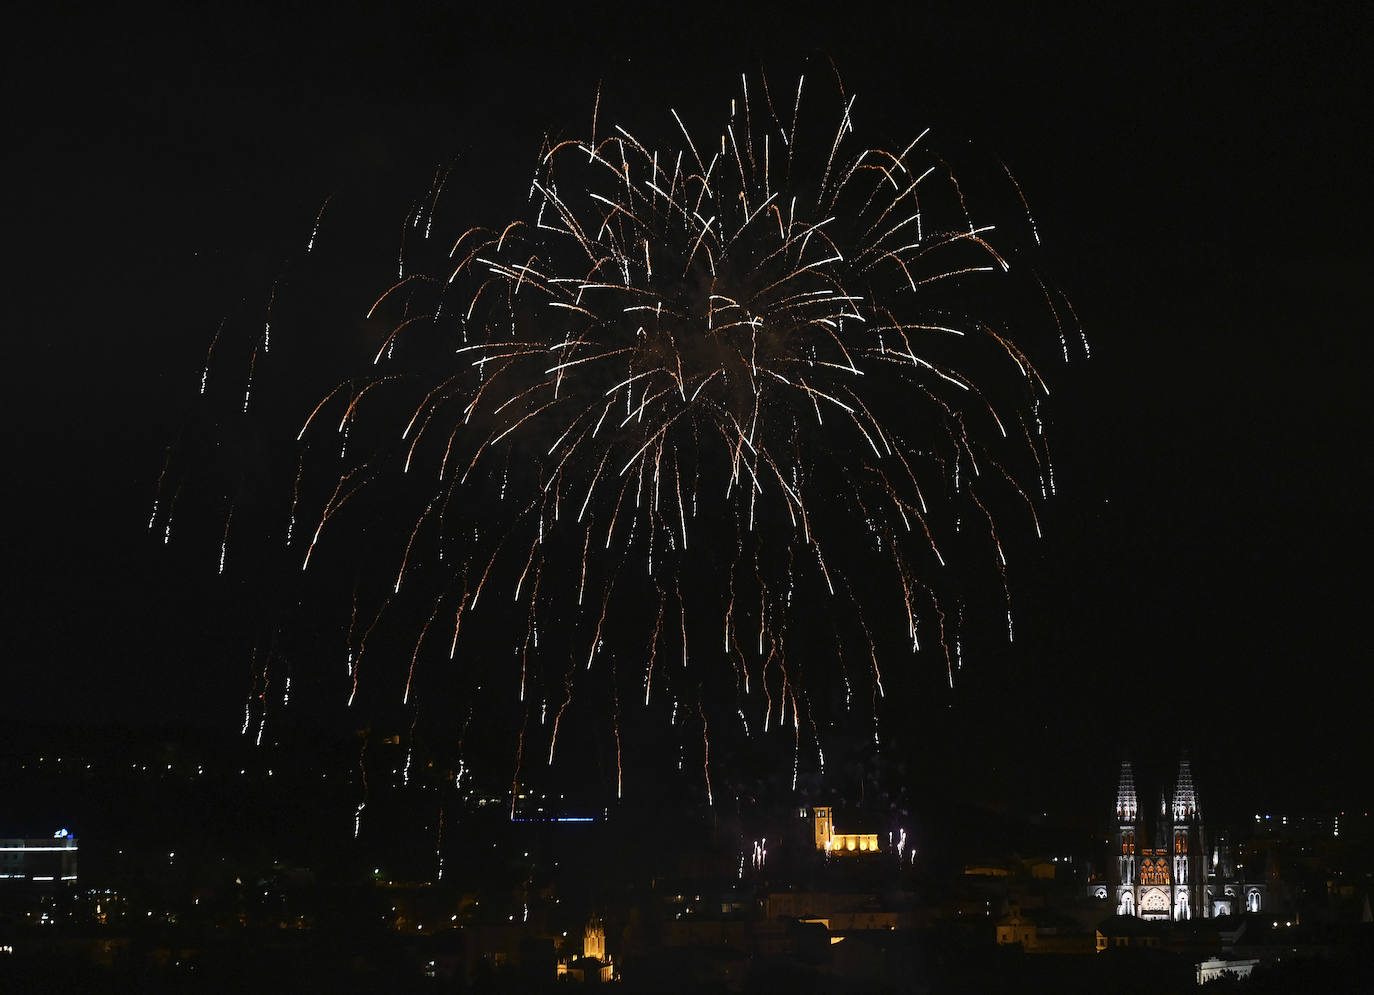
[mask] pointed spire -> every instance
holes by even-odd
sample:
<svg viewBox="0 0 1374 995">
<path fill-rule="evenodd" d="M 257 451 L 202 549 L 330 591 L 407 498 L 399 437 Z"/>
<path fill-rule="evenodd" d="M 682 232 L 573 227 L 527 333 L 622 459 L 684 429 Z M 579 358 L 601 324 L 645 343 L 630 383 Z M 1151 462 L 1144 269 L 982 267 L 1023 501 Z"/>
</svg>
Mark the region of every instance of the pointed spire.
<svg viewBox="0 0 1374 995">
<path fill-rule="evenodd" d="M 1173 816 L 1175 822 L 1201 818 L 1200 812 L 1191 774 L 1190 765 L 1186 752 L 1180 759 L 1175 786 L 1173 806 Z"/>
<path fill-rule="evenodd" d="M 1136 819 L 1137 811 L 1137 801 L 1133 778 L 1132 768 L 1129 761 L 1122 761 L 1119 780 L 1117 802 L 1116 809 L 1118 820 L 1122 822 L 1132 822 Z"/>
</svg>

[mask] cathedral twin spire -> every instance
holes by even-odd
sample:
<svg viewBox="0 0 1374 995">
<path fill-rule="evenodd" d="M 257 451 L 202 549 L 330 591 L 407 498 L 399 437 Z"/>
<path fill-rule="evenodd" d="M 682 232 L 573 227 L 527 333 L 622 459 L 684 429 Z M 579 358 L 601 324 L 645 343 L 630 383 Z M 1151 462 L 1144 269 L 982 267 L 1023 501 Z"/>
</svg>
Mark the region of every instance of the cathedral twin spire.
<svg viewBox="0 0 1374 995">
<path fill-rule="evenodd" d="M 1137 915 L 1147 919 L 1186 919 L 1209 915 L 1203 826 L 1189 760 L 1185 754 L 1179 761 L 1172 792 L 1160 792 L 1160 808 L 1157 821 L 1140 809 L 1132 764 L 1128 761 L 1121 762 L 1117 793 L 1114 871 L 1112 877 L 1118 914 Z"/>
<path fill-rule="evenodd" d="M 1180 822 L 1191 819 L 1200 819 L 1201 815 L 1191 773 L 1190 762 L 1185 754 L 1180 760 L 1173 795 L 1173 821 Z M 1139 811 L 1132 766 L 1129 761 L 1122 761 L 1119 776 L 1116 809 L 1117 819 L 1122 822 L 1135 822 Z M 1162 808 L 1162 815 L 1168 815 L 1168 807 L 1166 803 Z"/>
<path fill-rule="evenodd" d="M 1201 818 L 1191 774 L 1189 761 L 1185 754 L 1180 760 L 1175 785 L 1173 804 L 1173 816 L 1175 822 Z"/>
<path fill-rule="evenodd" d="M 1136 819 L 1138 808 L 1131 764 L 1127 761 L 1122 761 L 1118 789 L 1118 793 L 1116 810 L 1119 822 L 1132 822 Z"/>
</svg>

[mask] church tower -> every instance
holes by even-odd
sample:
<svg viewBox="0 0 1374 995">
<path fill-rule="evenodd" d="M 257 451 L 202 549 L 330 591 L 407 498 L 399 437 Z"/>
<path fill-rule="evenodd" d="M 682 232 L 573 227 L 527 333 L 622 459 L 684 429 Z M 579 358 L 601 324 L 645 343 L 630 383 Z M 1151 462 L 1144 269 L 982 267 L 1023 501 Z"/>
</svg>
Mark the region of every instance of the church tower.
<svg viewBox="0 0 1374 995">
<path fill-rule="evenodd" d="M 604 927 L 598 920 L 591 920 L 584 930 L 583 957 L 592 958 L 602 961 L 606 961 L 605 940 L 605 932 Z"/>
<path fill-rule="evenodd" d="M 1140 828 L 1138 806 L 1131 763 L 1123 760 L 1119 777 L 1116 808 L 1116 829 L 1114 835 L 1114 849 L 1116 853 L 1116 871 L 1113 882 L 1118 914 L 1137 915 L 1136 903 L 1137 863 L 1137 833 Z"/>
<path fill-rule="evenodd" d="M 828 806 L 816 806 L 814 810 L 814 828 L 816 850 L 829 851 L 833 836 L 832 809 Z"/>
<path fill-rule="evenodd" d="M 1188 758 L 1185 754 L 1180 760 L 1174 788 L 1171 825 L 1172 837 L 1173 891 L 1173 919 L 1180 920 L 1203 916 L 1209 914 L 1203 899 L 1206 879 L 1206 850 L 1201 812 L 1193 782 Z"/>
</svg>

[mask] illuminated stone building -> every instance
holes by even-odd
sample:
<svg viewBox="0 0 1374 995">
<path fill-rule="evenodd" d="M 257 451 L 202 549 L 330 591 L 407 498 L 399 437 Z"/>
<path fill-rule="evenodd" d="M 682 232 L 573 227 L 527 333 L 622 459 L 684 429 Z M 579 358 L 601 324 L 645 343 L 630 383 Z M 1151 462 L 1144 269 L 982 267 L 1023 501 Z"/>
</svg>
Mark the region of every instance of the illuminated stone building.
<svg viewBox="0 0 1374 995">
<path fill-rule="evenodd" d="M 879 850 L 878 837 L 877 833 L 853 834 L 842 834 L 835 831 L 832 820 L 832 809 L 827 806 L 814 807 L 814 834 L 816 849 L 829 854 L 875 853 Z"/>
<path fill-rule="evenodd" d="M 557 964 L 557 978 L 567 981 L 604 983 L 614 979 L 614 963 L 607 954 L 604 925 L 593 919 L 584 930 L 582 950 L 582 956 L 561 958 Z"/>
<path fill-rule="evenodd" d="M 1240 881 L 1228 853 L 1223 860 L 1220 846 L 1214 846 L 1209 855 L 1202 814 L 1187 757 L 1180 760 L 1171 799 L 1161 792 L 1158 816 L 1151 819 L 1138 802 L 1131 763 L 1123 760 L 1119 776 L 1113 833 L 1110 882 L 1090 886 L 1096 898 L 1112 900 L 1116 913 L 1151 920 L 1185 920 L 1261 910 L 1267 902 L 1264 884 Z"/>
</svg>

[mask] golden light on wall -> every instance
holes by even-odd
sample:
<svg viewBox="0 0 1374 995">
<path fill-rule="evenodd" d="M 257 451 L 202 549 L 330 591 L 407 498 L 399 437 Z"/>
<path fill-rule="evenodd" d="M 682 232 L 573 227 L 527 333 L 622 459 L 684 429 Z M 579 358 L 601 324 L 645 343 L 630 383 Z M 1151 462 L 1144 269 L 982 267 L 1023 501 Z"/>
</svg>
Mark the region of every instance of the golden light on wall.
<svg viewBox="0 0 1374 995">
<path fill-rule="evenodd" d="M 816 848 L 827 853 L 870 852 L 879 852 L 878 834 L 842 834 L 834 831 L 830 807 L 816 807 L 814 811 Z"/>
</svg>

